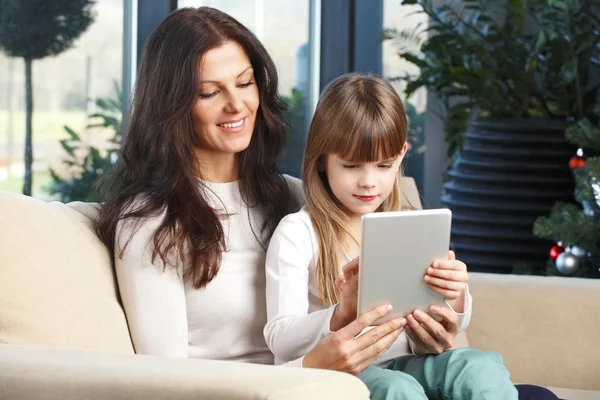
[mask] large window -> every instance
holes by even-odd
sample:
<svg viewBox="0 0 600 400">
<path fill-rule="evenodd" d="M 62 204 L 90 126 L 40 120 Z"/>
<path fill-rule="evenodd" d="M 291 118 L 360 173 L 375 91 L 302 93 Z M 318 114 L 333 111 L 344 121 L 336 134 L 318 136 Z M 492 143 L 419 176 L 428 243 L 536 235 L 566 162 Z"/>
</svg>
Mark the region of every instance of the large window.
<svg viewBox="0 0 600 400">
<path fill-rule="evenodd" d="M 404 95 L 406 84 L 401 78 L 419 73 L 418 68 L 400 58 L 397 53 L 400 48 L 407 49 L 417 44 L 408 39 L 396 39 L 383 41 L 382 55 L 383 75 L 390 80 L 403 100 L 410 121 L 409 140 L 410 149 L 406 158 L 404 174 L 414 177 L 420 190 L 423 191 L 425 141 L 424 132 L 425 114 L 427 103 L 427 94 L 424 89 L 414 94 L 408 101 Z M 399 32 L 412 30 L 420 24 L 420 30 L 425 29 L 428 21 L 426 15 L 414 13 L 419 8 L 402 4 L 397 0 L 384 0 L 384 17 L 383 22 L 384 28 L 397 30 Z"/>
<path fill-rule="evenodd" d="M 279 91 L 288 103 L 289 107 L 286 117 L 292 128 L 292 134 L 280 166 L 284 173 L 299 176 L 301 162 L 308 125 L 309 111 L 309 94 L 311 86 L 311 77 L 310 73 L 311 57 L 309 38 L 310 25 L 309 20 L 310 4 L 309 0 L 290 1 L 286 0 L 179 0 L 178 7 L 188 7 L 211 6 L 231 15 L 254 32 L 264 45 L 276 64 L 279 75 Z"/>
<path fill-rule="evenodd" d="M 121 84 L 123 0 L 97 0 L 91 7 L 92 21 L 68 48 L 56 55 L 32 60 L 31 78 L 33 99 L 31 131 L 33 156 L 32 170 L 33 174 L 32 196 L 45 199 L 51 198 L 48 188 L 52 182 L 50 168 L 66 180 L 73 172 L 63 161 L 70 156 L 59 140 L 70 138 L 65 126 L 80 136 L 82 145 L 94 145 L 101 148 L 111 134 L 110 129 L 93 127 L 90 116 L 98 111 L 96 99 L 116 99 Z M 21 193 L 25 176 L 26 94 L 27 75 L 23 57 L 10 57 L 0 41 L 0 133 L 0 189 Z M 10 17 L 5 9 L 0 11 L 0 24 L 10 24 Z M 44 14 L 32 7 L 31 12 L 32 29 L 36 28 L 36 14 Z M 13 2 L 23 8 L 31 7 L 30 1 Z M 40 17 L 38 24 L 49 23 Z M 23 42 L 19 46 L 28 46 L 32 44 Z"/>
</svg>

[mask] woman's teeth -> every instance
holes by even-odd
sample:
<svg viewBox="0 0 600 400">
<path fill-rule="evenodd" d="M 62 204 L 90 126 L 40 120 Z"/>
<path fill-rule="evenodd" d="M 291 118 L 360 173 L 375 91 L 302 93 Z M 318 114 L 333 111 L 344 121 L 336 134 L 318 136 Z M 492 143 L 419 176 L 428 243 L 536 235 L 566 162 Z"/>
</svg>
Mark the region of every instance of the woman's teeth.
<svg viewBox="0 0 600 400">
<path fill-rule="evenodd" d="M 242 125 L 244 121 L 243 119 L 237 122 L 233 123 L 218 124 L 218 126 L 220 126 L 226 128 L 236 128 Z"/>
</svg>

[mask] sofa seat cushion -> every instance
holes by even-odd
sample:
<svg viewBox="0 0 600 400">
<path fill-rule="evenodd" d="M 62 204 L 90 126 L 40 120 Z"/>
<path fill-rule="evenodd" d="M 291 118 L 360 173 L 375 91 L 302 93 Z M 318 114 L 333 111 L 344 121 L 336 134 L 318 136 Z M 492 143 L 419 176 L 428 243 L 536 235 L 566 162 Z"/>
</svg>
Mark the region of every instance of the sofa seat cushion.
<svg viewBox="0 0 600 400">
<path fill-rule="evenodd" d="M 118 291 L 110 253 L 95 234 L 93 225 L 98 211 L 96 205 L 80 203 L 65 204 L 57 202 L 49 203 L 22 195 L 0 192 L 0 343 L 110 351 L 130 354 L 134 353 L 124 313 L 118 298 Z"/>
<path fill-rule="evenodd" d="M 600 399 L 600 391 L 599 391 L 572 389 L 548 387 L 555 395 L 561 399 L 570 400 L 596 400 Z"/>
</svg>

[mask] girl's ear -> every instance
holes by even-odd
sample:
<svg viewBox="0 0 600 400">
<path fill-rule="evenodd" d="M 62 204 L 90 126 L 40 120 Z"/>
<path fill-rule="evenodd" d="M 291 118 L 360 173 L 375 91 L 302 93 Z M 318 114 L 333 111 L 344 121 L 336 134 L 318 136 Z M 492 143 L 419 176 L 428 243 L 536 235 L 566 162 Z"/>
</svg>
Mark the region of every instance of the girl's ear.
<svg viewBox="0 0 600 400">
<path fill-rule="evenodd" d="M 325 172 L 325 168 L 324 155 L 323 155 L 319 157 L 317 163 L 317 171 L 320 172 Z"/>
<path fill-rule="evenodd" d="M 405 142 L 403 146 L 402 150 L 399 156 L 398 157 L 398 162 L 396 168 L 396 172 L 399 173 L 401 165 L 402 165 L 403 158 L 404 158 L 408 149 L 408 144 Z"/>
</svg>

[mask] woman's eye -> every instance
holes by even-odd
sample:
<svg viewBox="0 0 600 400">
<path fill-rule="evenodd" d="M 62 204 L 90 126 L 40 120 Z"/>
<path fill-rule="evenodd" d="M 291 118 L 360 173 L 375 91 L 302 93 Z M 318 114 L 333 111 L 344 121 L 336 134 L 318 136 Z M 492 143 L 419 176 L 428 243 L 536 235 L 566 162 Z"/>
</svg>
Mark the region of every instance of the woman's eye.
<svg viewBox="0 0 600 400">
<path fill-rule="evenodd" d="M 251 80 L 245 83 L 240 84 L 239 87 L 242 88 L 246 88 L 254 84 L 255 83 Z"/>
<path fill-rule="evenodd" d="M 217 91 L 209 93 L 200 93 L 199 97 L 203 99 L 208 99 L 214 97 L 217 93 Z"/>
</svg>

